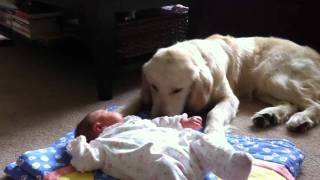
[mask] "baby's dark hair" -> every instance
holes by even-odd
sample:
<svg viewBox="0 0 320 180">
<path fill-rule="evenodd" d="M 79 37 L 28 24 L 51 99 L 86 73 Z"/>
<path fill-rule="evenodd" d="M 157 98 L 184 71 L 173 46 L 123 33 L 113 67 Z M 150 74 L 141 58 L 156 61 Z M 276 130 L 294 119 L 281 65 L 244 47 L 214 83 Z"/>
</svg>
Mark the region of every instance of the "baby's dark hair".
<svg viewBox="0 0 320 180">
<path fill-rule="evenodd" d="M 85 136 L 87 140 L 87 142 L 88 142 L 94 139 L 94 135 L 92 130 L 92 126 L 93 124 L 90 118 L 89 119 L 89 115 L 86 115 L 84 119 L 80 121 L 75 130 L 75 137 L 77 137 L 81 135 Z"/>
</svg>

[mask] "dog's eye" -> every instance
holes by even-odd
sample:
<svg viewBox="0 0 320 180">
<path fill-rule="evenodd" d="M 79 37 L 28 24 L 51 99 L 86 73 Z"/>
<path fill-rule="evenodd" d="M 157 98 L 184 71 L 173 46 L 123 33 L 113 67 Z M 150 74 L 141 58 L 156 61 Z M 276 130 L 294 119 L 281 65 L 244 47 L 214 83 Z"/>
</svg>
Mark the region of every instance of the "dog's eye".
<svg viewBox="0 0 320 180">
<path fill-rule="evenodd" d="M 178 89 L 174 89 L 171 93 L 172 94 L 176 94 L 182 91 L 182 88 L 176 88 Z"/>
<path fill-rule="evenodd" d="M 154 91 L 158 91 L 157 85 L 156 87 L 153 83 L 151 86 Z"/>
</svg>

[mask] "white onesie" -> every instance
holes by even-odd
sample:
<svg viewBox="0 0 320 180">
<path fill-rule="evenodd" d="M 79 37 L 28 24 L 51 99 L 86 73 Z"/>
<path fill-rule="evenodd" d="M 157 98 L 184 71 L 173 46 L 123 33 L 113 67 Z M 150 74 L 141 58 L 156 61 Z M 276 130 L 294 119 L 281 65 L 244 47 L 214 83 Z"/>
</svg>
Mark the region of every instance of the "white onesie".
<svg viewBox="0 0 320 180">
<path fill-rule="evenodd" d="M 67 150 L 72 157 L 71 164 L 79 171 L 87 171 L 100 169 L 107 174 L 120 179 L 151 180 L 188 180 L 198 180 L 203 179 L 206 174 L 211 171 L 218 176 L 226 180 L 246 180 L 251 170 L 252 159 L 251 156 L 243 152 L 236 152 L 231 145 L 229 145 L 225 139 L 212 139 L 202 133 L 189 128 L 183 129 L 180 123 L 183 115 L 169 117 L 161 117 L 150 120 L 144 120 L 136 116 L 127 116 L 124 123 L 119 123 L 106 128 L 99 136 L 88 144 L 85 137 L 81 135 L 68 143 Z"/>
</svg>

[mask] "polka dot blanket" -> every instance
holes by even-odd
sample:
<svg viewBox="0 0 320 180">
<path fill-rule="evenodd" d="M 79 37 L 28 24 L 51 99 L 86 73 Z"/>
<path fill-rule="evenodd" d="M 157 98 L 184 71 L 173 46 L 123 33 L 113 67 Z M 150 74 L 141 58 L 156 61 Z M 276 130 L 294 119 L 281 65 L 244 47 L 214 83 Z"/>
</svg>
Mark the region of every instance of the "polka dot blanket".
<svg viewBox="0 0 320 180">
<path fill-rule="evenodd" d="M 74 138 L 74 131 L 70 131 L 62 137 L 54 142 L 53 144 L 46 148 L 24 152 L 18 159 L 17 161 L 7 165 L 4 171 L 7 175 L 15 179 L 31 180 L 36 179 L 52 179 L 57 173 L 64 175 L 74 171 L 70 165 L 71 158 L 66 151 L 66 146 L 69 141 Z M 248 152 L 256 159 L 275 164 L 281 165 L 287 169 L 290 175 L 295 178 L 299 175 L 304 156 L 300 150 L 291 142 L 285 139 L 273 139 L 259 138 L 237 135 L 231 134 L 227 134 L 227 140 L 235 149 Z M 92 176 L 95 179 L 104 179 L 108 180 L 115 179 L 99 171 L 95 171 Z M 209 174 L 204 178 L 208 180 L 213 180 L 217 178 L 213 174 Z M 113 106 L 111 106 L 108 110 L 112 110 Z"/>
</svg>

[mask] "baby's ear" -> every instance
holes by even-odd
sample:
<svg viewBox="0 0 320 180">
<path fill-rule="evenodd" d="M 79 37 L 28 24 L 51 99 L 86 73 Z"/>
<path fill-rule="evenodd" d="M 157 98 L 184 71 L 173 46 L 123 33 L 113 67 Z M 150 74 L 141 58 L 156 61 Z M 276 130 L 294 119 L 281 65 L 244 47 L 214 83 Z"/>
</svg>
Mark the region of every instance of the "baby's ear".
<svg viewBox="0 0 320 180">
<path fill-rule="evenodd" d="M 98 122 L 93 125 L 93 129 L 95 133 L 100 133 L 98 134 L 102 133 L 104 127 L 103 126 L 100 122 Z"/>
</svg>

